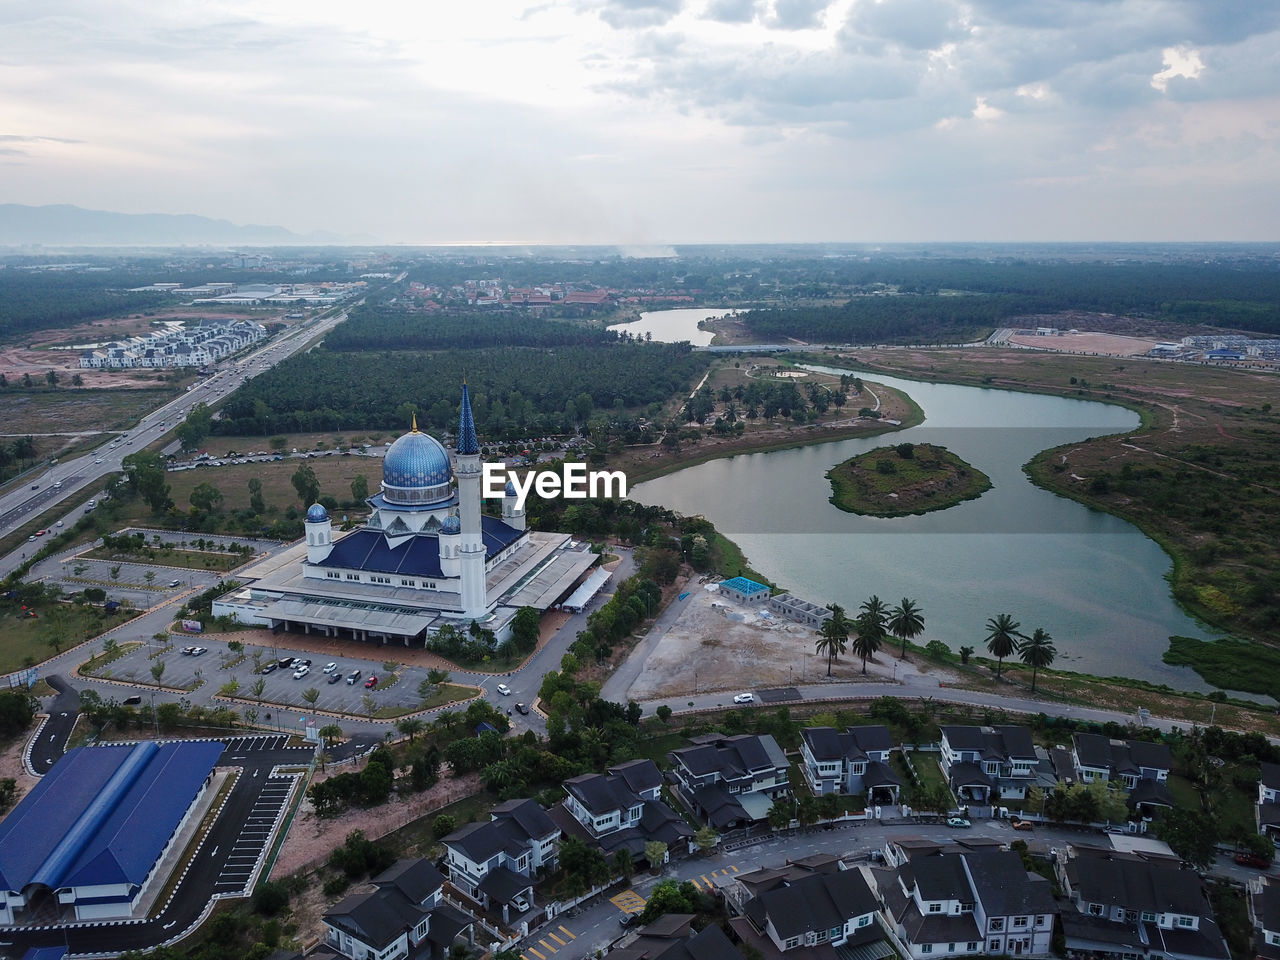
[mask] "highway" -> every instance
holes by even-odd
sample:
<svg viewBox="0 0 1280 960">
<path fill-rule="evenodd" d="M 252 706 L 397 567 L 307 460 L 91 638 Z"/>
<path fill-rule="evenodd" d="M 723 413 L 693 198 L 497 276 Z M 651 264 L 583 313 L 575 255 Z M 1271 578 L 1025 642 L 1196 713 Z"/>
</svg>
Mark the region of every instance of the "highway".
<svg viewBox="0 0 1280 960">
<path fill-rule="evenodd" d="M 183 393 L 142 417 L 136 424 L 89 453 L 73 459 L 54 463 L 41 473 L 31 474 L 0 497 L 0 536 L 6 536 L 32 518 L 64 503 L 68 510 L 58 518 L 68 525 L 85 509 L 83 491 L 98 484 L 104 477 L 121 471 L 124 457 L 148 447 L 176 429 L 197 402 L 215 408 L 243 383 L 311 344 L 347 317 L 346 308 L 332 308 L 328 313 L 264 342 L 250 352 L 220 361 L 212 374 Z M 0 559 L 0 577 L 20 567 L 28 555 L 42 546 L 39 538 L 25 543 Z"/>
</svg>

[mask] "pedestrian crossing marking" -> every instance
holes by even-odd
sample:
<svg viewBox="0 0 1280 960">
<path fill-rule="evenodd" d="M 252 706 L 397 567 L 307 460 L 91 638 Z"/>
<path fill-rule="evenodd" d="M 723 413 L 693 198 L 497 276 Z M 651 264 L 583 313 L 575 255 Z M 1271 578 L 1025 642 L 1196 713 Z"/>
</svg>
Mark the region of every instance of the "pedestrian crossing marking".
<svg viewBox="0 0 1280 960">
<path fill-rule="evenodd" d="M 562 925 L 558 925 L 558 929 L 561 931 L 572 940 L 576 939 L 576 935 L 575 935 Z"/>
<path fill-rule="evenodd" d="M 539 940 L 539 945 L 549 952 L 553 954 L 557 952 L 556 948 L 547 943 L 548 942 L 544 939 Z"/>
<path fill-rule="evenodd" d="M 643 897 L 633 890 L 628 890 L 609 898 L 612 903 L 625 913 L 637 914 L 643 911 L 647 901 Z"/>
<path fill-rule="evenodd" d="M 537 950 L 531 947 L 530 946 L 529 951 L 537 960 L 546 960 L 545 956 L 537 951 Z"/>
<path fill-rule="evenodd" d="M 558 945 L 563 946 L 567 945 L 567 942 L 563 940 L 553 932 L 549 932 L 548 936 L 558 944 Z"/>
</svg>

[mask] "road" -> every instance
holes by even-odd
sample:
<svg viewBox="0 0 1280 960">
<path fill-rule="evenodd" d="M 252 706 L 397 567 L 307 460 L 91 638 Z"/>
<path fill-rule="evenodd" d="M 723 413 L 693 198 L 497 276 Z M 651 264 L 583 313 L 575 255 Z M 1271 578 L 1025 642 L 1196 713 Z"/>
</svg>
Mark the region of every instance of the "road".
<svg viewBox="0 0 1280 960">
<path fill-rule="evenodd" d="M 347 315 L 344 308 L 334 308 L 330 313 L 264 343 L 249 353 L 220 361 L 210 377 L 141 418 L 137 424 L 85 455 L 51 465 L 42 473 L 29 475 L 0 497 L 0 536 L 5 536 L 32 518 L 60 504 L 66 503 L 69 511 L 60 518 L 64 521 L 79 515 L 83 508 L 83 497 L 78 495 L 111 474 L 120 472 L 124 457 L 159 440 L 179 425 L 193 405 L 202 402 L 211 408 L 219 404 L 245 381 L 295 353 L 345 319 Z M 29 553 L 41 546 L 38 540 L 23 545 L 0 559 L 0 578 L 20 567 Z"/>
</svg>

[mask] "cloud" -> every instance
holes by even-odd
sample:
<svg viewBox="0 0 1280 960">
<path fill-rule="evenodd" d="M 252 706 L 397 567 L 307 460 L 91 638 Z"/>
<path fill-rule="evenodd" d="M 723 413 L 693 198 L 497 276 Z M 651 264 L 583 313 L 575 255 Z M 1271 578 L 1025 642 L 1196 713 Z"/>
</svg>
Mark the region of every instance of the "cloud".
<svg viewBox="0 0 1280 960">
<path fill-rule="evenodd" d="M 961 35 L 960 19 L 961 11 L 953 0 L 881 0 L 881 2 L 861 2 L 854 6 L 845 24 L 846 42 L 862 39 L 885 42 L 916 50 L 936 49 Z"/>
<path fill-rule="evenodd" d="M 603 0 L 596 11 L 600 19 L 614 28 L 619 30 L 659 26 L 665 24 L 681 12 L 682 0 Z"/>
<path fill-rule="evenodd" d="M 73 144 L 83 143 L 84 141 L 72 138 L 56 137 L 51 136 L 0 134 L 0 142 L 21 143 L 50 143 Z"/>
<path fill-rule="evenodd" d="M 760 4 L 760 0 L 710 0 L 702 14 L 704 18 L 723 23 L 750 23 L 756 18 Z"/>
<path fill-rule="evenodd" d="M 1166 92 L 1170 80 L 1176 78 L 1197 79 L 1205 68 L 1196 49 L 1177 47 L 1172 47 L 1162 50 L 1164 69 L 1151 76 L 1150 85 L 1161 93 Z"/>
<path fill-rule="evenodd" d="M 832 0 L 774 0 L 773 16 L 769 20 L 769 25 L 785 30 L 798 30 L 815 28 L 821 24 L 822 15 Z"/>
</svg>

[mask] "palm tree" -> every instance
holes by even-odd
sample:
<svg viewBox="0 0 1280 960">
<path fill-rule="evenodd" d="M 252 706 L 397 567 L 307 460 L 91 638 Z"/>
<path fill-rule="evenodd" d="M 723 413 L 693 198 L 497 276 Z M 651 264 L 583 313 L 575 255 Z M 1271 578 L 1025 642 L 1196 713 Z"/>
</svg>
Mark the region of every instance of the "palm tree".
<svg viewBox="0 0 1280 960">
<path fill-rule="evenodd" d="M 873 618 L 880 624 L 883 630 L 889 615 L 889 610 L 886 604 L 876 595 L 871 596 L 859 606 L 860 616 L 865 615 Z"/>
<path fill-rule="evenodd" d="M 998 658 L 997 681 L 1001 677 L 1003 659 L 1013 654 L 1018 648 L 1020 622 L 1016 621 L 1006 612 L 988 620 L 986 625 L 988 632 L 985 642 L 990 653 Z"/>
<path fill-rule="evenodd" d="M 318 731 L 318 735 L 322 738 L 327 748 L 332 748 L 335 741 L 343 737 L 343 732 L 339 726 L 331 723 L 321 727 Z"/>
<path fill-rule="evenodd" d="M 420 733 L 424 729 L 425 723 L 421 718 L 415 717 L 407 717 L 397 721 L 396 726 L 399 732 L 409 738 L 409 742 L 412 743 L 416 734 Z"/>
<path fill-rule="evenodd" d="M 831 671 L 833 658 L 846 651 L 849 633 L 849 622 L 843 608 L 838 604 L 829 604 L 828 608 L 832 614 L 822 624 L 819 630 L 820 637 L 816 643 L 816 652 L 821 656 L 824 652 L 828 657 L 828 677 L 832 675 Z"/>
<path fill-rule="evenodd" d="M 866 674 L 866 660 L 877 652 L 886 634 L 882 617 L 872 610 L 868 610 L 865 603 L 862 611 L 854 622 L 856 635 L 852 643 L 853 652 L 862 657 L 862 674 Z"/>
<path fill-rule="evenodd" d="M 1033 678 L 1032 693 L 1035 694 L 1038 669 L 1051 667 L 1056 655 L 1056 649 L 1049 634 L 1041 628 L 1036 628 L 1031 637 L 1023 639 L 1018 648 L 1019 656 L 1023 663 L 1033 667 Z"/>
<path fill-rule="evenodd" d="M 906 644 L 922 633 L 924 628 L 924 620 L 921 611 L 911 599 L 904 597 L 898 606 L 890 611 L 886 626 L 889 632 L 901 641 L 902 645 L 900 659 L 905 658 Z"/>
</svg>

